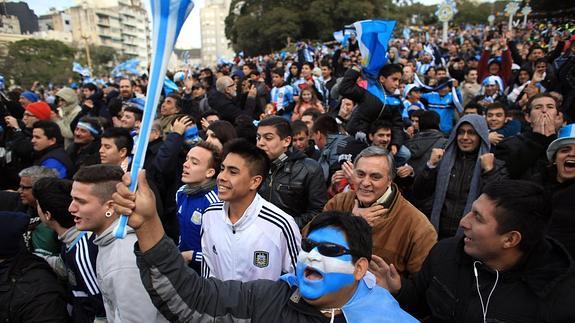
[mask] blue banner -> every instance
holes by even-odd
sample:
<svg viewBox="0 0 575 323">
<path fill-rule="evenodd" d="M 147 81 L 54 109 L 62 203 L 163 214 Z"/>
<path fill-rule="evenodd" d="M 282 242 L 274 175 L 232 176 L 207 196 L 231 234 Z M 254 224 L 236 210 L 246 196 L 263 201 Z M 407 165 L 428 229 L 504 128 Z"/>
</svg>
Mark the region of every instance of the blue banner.
<svg viewBox="0 0 575 323">
<path fill-rule="evenodd" d="M 359 48 L 362 56 L 362 66 L 368 82 L 368 91 L 385 102 L 385 94 L 383 89 L 378 80 L 378 75 L 379 71 L 387 62 L 387 52 L 389 39 L 391 38 L 393 29 L 396 23 L 395 21 L 375 20 L 366 20 L 353 23 L 356 30 Z"/>
</svg>

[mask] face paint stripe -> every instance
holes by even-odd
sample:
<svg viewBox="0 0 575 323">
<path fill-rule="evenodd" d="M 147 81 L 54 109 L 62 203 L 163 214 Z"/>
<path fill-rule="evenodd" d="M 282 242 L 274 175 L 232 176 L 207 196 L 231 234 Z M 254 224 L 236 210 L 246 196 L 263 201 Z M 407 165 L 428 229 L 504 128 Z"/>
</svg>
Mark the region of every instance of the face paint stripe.
<svg viewBox="0 0 575 323">
<path fill-rule="evenodd" d="M 355 270 L 355 266 L 351 263 L 351 256 L 347 255 L 338 257 L 328 257 L 321 255 L 315 247 L 311 252 L 300 251 L 297 262 L 305 266 L 309 266 L 319 271 L 323 274 L 330 273 L 334 273 L 353 274 Z M 343 257 L 349 258 L 348 260 L 340 259 Z"/>
</svg>

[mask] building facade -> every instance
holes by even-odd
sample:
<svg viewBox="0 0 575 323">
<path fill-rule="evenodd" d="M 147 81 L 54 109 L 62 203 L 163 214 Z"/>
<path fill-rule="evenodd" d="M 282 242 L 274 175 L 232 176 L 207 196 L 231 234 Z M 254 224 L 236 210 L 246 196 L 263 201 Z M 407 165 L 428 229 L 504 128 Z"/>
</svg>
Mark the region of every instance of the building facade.
<svg viewBox="0 0 575 323">
<path fill-rule="evenodd" d="M 229 11 L 231 0 L 206 0 L 205 5 L 200 11 L 201 47 L 202 64 L 205 66 L 215 66 L 218 59 L 223 58 L 230 60 L 234 57 L 235 54 L 229 45 L 229 42 L 225 35 L 225 19 L 227 16 Z"/>
</svg>

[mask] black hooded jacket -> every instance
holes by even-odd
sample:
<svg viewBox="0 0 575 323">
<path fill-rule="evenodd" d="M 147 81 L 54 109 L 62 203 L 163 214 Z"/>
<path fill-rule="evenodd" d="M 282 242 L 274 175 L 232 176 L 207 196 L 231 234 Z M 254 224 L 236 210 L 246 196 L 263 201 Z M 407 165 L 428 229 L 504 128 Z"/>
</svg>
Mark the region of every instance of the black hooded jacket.
<svg viewBox="0 0 575 323">
<path fill-rule="evenodd" d="M 572 303 L 575 298 L 575 264 L 564 248 L 553 239 L 546 238 L 525 255 L 515 267 L 500 273 L 496 284 L 496 273 L 479 262 L 476 262 L 478 284 L 485 306 L 489 293 L 493 289 L 486 315 L 486 322 L 554 322 L 575 322 L 575 308 Z M 484 322 L 481 302 L 477 290 L 477 285 L 474 273 L 474 259 L 464 252 L 463 238 L 450 238 L 439 242 L 431 251 L 420 272 L 411 279 L 402 279 L 402 287 L 396 297 L 402 307 L 410 313 L 416 312 L 427 318 L 426 322 Z"/>
</svg>

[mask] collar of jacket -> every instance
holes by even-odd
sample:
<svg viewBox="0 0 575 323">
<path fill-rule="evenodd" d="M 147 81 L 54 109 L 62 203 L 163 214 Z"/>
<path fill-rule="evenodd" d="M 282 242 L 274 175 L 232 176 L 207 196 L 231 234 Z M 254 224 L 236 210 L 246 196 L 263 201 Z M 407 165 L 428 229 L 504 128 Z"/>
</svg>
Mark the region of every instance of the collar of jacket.
<svg viewBox="0 0 575 323">
<path fill-rule="evenodd" d="M 229 218 L 229 206 L 230 206 L 228 202 L 224 202 L 223 207 L 224 212 L 222 212 L 223 219 L 226 224 L 235 232 L 243 230 L 251 225 L 257 218 L 259 214 L 261 208 L 264 201 L 262 197 L 257 193 L 250 204 L 246 209 L 239 220 L 234 224 L 232 224 Z"/>
</svg>

